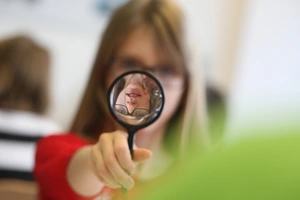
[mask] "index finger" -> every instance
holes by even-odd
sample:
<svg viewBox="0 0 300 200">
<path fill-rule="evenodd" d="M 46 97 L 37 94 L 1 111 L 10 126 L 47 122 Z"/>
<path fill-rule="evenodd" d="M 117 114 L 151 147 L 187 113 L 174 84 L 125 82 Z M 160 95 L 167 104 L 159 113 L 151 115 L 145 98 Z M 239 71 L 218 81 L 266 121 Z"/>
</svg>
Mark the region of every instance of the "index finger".
<svg viewBox="0 0 300 200">
<path fill-rule="evenodd" d="M 119 136 L 114 139 L 114 144 L 116 156 L 119 163 L 124 170 L 129 174 L 131 174 L 134 170 L 134 163 L 132 159 L 128 145 L 127 138 L 122 135 Z"/>
</svg>

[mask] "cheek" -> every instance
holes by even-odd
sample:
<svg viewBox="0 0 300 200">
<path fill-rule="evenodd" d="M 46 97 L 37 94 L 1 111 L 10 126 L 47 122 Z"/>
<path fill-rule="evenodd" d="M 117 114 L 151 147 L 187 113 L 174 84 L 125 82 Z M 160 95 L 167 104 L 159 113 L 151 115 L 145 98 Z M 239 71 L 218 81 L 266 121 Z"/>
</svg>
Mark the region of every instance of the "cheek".
<svg viewBox="0 0 300 200">
<path fill-rule="evenodd" d="M 149 111 L 150 107 L 150 96 L 149 95 L 145 95 L 142 102 L 141 107 L 144 108 L 148 109 Z"/>
<path fill-rule="evenodd" d="M 165 90 L 165 103 L 162 115 L 160 116 L 165 120 L 169 120 L 173 115 L 177 109 L 181 101 L 182 97 L 183 91 L 177 90 Z"/>
<path fill-rule="evenodd" d="M 118 97 L 116 101 L 116 104 L 119 104 L 126 105 L 126 97 L 123 91 L 122 90 Z"/>
</svg>

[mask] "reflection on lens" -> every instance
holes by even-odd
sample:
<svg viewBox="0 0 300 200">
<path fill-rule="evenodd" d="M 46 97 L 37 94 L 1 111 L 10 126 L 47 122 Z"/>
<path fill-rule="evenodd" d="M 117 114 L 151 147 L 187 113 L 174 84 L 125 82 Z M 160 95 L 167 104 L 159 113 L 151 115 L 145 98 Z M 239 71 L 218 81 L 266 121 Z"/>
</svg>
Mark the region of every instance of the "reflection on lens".
<svg viewBox="0 0 300 200">
<path fill-rule="evenodd" d="M 134 126 L 150 124 L 151 123 L 158 118 L 162 110 L 164 101 L 164 97 L 161 85 L 153 76 L 145 72 L 130 72 L 132 73 L 127 73 L 118 77 L 111 87 L 109 97 L 109 105 L 111 109 L 112 113 L 116 119 L 124 124 L 132 125 Z"/>
</svg>

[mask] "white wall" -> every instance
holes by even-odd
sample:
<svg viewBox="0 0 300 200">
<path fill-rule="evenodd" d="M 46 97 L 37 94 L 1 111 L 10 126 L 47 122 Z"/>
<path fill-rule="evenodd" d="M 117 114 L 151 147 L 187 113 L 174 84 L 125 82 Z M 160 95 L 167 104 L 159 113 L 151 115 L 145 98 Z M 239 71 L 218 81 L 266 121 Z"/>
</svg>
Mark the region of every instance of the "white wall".
<svg viewBox="0 0 300 200">
<path fill-rule="evenodd" d="M 237 59 L 235 77 L 231 90 L 229 102 L 229 116 L 230 122 L 228 126 L 228 136 L 230 139 L 235 138 L 240 138 L 246 136 L 240 134 L 242 129 L 250 127 L 249 134 L 256 134 L 256 130 L 262 128 L 270 128 L 280 126 L 289 127 L 300 123 L 300 1 L 296 0 L 288 0 L 284 1 L 278 0 L 248 0 L 246 6 L 245 15 Z"/>
<path fill-rule="evenodd" d="M 300 86 L 300 63 L 299 59 L 300 45 L 300 0 L 245 0 L 246 3 L 241 35 L 239 39 L 238 56 L 235 63 L 236 70 L 228 102 L 229 110 L 228 139 L 240 137 L 239 130 L 247 125 L 271 123 L 275 121 L 296 121 L 300 118 L 293 117 L 299 114 Z M 37 4 L 29 5 L 24 5 L 24 1 L 19 0 L 11 1 L 0 1 L 0 39 L 16 32 L 27 32 L 49 47 L 53 56 L 52 93 L 53 91 L 52 102 L 48 115 L 53 118 L 66 129 L 68 127 L 76 110 L 82 94 L 101 34 L 107 19 L 95 12 L 94 6 L 96 1 L 90 0 L 66 0 L 62 1 L 46 0 L 39 0 Z M 216 55 L 222 41 L 217 40 L 222 36 L 223 30 L 220 26 L 227 22 L 222 18 L 228 11 L 227 3 L 233 1 L 203 0 L 176 0 L 182 5 L 186 12 L 189 20 L 188 27 L 192 29 L 191 36 L 199 48 L 200 53 L 214 72 L 217 61 Z"/>
</svg>

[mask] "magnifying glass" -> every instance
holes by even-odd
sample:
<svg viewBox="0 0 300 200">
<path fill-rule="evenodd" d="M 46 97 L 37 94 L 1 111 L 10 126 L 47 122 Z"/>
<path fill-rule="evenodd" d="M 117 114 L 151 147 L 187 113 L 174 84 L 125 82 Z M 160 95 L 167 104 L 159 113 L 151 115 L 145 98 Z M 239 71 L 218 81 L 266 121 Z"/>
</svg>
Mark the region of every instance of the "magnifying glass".
<svg viewBox="0 0 300 200">
<path fill-rule="evenodd" d="M 122 125 L 128 132 L 128 144 L 132 158 L 133 158 L 133 146 L 134 142 L 135 134 L 138 130 L 143 128 L 151 124 L 158 119 L 162 111 L 164 106 L 165 98 L 162 86 L 156 78 L 151 74 L 147 72 L 143 71 L 131 71 L 123 74 L 116 78 L 110 87 L 108 91 L 108 103 L 109 109 L 112 115 L 118 123 Z"/>
</svg>

